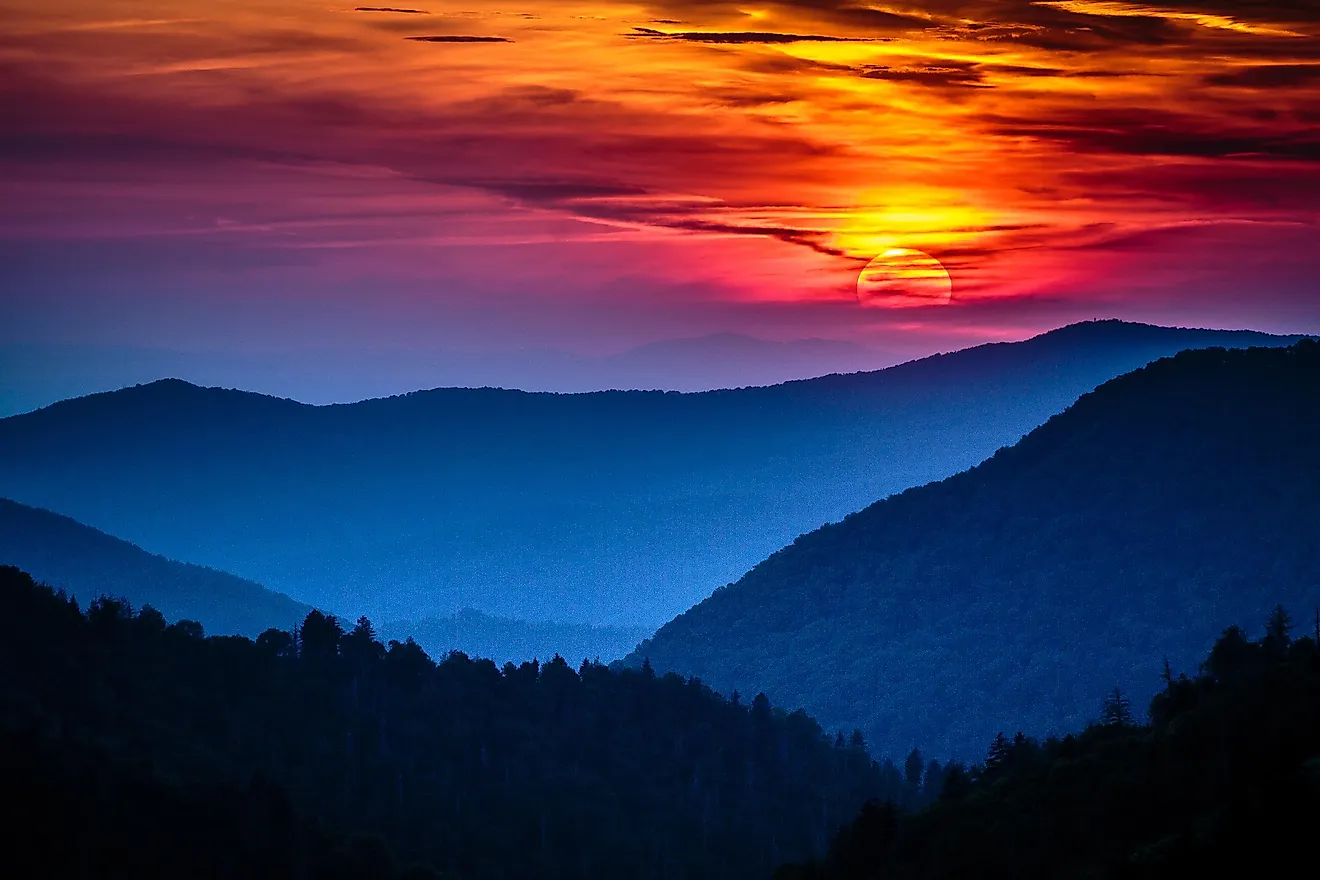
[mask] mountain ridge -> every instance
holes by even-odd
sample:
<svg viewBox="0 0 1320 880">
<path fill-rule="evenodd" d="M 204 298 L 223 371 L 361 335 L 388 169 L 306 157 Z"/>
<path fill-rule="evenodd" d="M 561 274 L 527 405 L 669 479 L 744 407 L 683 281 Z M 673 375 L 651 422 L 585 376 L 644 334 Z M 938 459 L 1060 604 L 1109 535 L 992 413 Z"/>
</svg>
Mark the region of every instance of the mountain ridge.
<svg viewBox="0 0 1320 880">
<path fill-rule="evenodd" d="M 1148 660 L 1163 653 L 1183 667 L 1208 646 L 1188 642 L 1187 629 L 1208 635 L 1237 620 L 1263 616 L 1276 600 L 1307 609 L 1320 602 L 1320 523 L 1320 467 L 1311 451 L 1320 443 L 1320 421 L 1310 404 L 1320 387 L 1320 344 L 1305 342 L 1287 349 L 1186 351 L 1105 383 L 1013 445 L 956 476 L 906 490 L 799 538 L 667 624 L 622 662 L 634 666 L 647 657 L 658 670 L 696 676 L 720 690 L 764 691 L 780 703 L 802 706 L 828 726 L 860 727 L 892 754 L 918 744 L 944 755 L 973 756 L 999 730 L 1042 734 L 1083 724 L 1107 689 L 1119 683 L 1141 702 L 1159 676 Z"/>
<path fill-rule="evenodd" d="M 1106 379 L 1188 346 L 1282 344 L 1288 340 L 1242 331 L 1197 331 L 1103 322 L 1064 328 L 1023 343 L 991 344 L 872 373 L 842 374 L 772 386 L 702 392 L 621 391 L 562 394 L 485 389 L 436 389 L 348 404 L 317 406 L 243 392 L 164 382 L 64 402 L 0 421 L 0 494 L 62 513 L 162 554 L 236 573 L 318 606 L 351 609 L 379 620 L 438 616 L 467 605 L 499 617 L 616 626 L 658 626 L 800 535 L 902 489 L 956 473 L 1024 434 Z"/>
</svg>

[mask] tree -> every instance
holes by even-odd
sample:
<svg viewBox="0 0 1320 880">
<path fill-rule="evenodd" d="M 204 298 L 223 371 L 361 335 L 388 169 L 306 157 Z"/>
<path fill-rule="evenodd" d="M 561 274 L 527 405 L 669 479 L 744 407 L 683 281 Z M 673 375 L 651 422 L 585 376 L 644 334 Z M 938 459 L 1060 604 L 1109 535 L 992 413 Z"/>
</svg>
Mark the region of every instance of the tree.
<svg viewBox="0 0 1320 880">
<path fill-rule="evenodd" d="M 913 748 L 905 760 L 904 769 L 904 779 L 910 789 L 917 791 L 921 789 L 924 769 L 924 760 L 919 748 Z"/>
<path fill-rule="evenodd" d="M 204 638 L 204 627 L 199 621 L 183 619 L 176 622 L 167 628 L 167 632 L 174 632 L 189 638 L 200 639 Z"/>
<path fill-rule="evenodd" d="M 925 769 L 923 783 L 923 792 L 928 798 L 937 797 L 942 789 L 946 772 L 938 760 L 932 759 Z"/>
<path fill-rule="evenodd" d="M 994 769 L 1006 763 L 1012 753 L 1012 743 L 1001 730 L 996 736 L 992 742 L 987 755 L 986 769 Z"/>
<path fill-rule="evenodd" d="M 354 629 L 340 639 L 340 652 L 357 670 L 365 669 L 372 663 L 384 658 L 385 648 L 377 639 L 373 625 L 367 617 L 363 616 L 357 620 Z"/>
<path fill-rule="evenodd" d="M 1130 701 L 1122 692 L 1120 688 L 1115 687 L 1112 693 L 1106 697 L 1102 706 L 1101 723 L 1105 726 L 1121 728 L 1133 726 L 1134 722 L 1130 707 Z"/>
<path fill-rule="evenodd" d="M 1291 642 L 1290 632 L 1293 627 L 1290 616 L 1281 604 L 1275 606 L 1266 622 L 1266 629 L 1265 646 L 1278 649 L 1287 648 Z"/>
<path fill-rule="evenodd" d="M 971 779 L 963 764 L 956 762 L 951 762 L 946 766 L 943 783 L 940 793 L 941 800 L 956 801 L 964 797 L 971 790 Z"/>
<path fill-rule="evenodd" d="M 1216 642 L 1202 667 L 1212 678 L 1222 683 L 1235 679 L 1240 671 L 1244 669 L 1256 648 L 1248 639 L 1240 627 L 1234 625 L 1227 628 Z"/>
<path fill-rule="evenodd" d="M 126 599 L 101 596 L 94 600 L 89 606 L 87 615 L 90 622 L 97 627 L 110 628 L 133 617 L 133 607 Z"/>
<path fill-rule="evenodd" d="M 319 610 L 313 609 L 305 618 L 300 630 L 301 637 L 300 652 L 305 659 L 316 661 L 325 661 L 338 655 L 340 641 L 344 635 L 342 627 L 335 615 L 327 615 Z"/>
<path fill-rule="evenodd" d="M 256 646 L 261 650 L 273 656 L 292 656 L 295 652 L 294 638 L 290 633 L 276 628 L 268 628 L 256 638 Z"/>
<path fill-rule="evenodd" d="M 416 643 L 411 636 L 403 642 L 391 639 L 385 659 L 385 671 L 390 680 L 400 685 L 411 688 L 420 684 L 426 674 L 434 671 L 435 664 L 422 648 Z M 512 664 L 506 664 L 505 677 L 509 677 L 513 671 Z"/>
<path fill-rule="evenodd" d="M 137 620 L 139 625 L 150 632 L 157 633 L 163 632 L 167 626 L 166 620 L 161 612 L 149 604 L 144 604 L 138 613 Z"/>
</svg>

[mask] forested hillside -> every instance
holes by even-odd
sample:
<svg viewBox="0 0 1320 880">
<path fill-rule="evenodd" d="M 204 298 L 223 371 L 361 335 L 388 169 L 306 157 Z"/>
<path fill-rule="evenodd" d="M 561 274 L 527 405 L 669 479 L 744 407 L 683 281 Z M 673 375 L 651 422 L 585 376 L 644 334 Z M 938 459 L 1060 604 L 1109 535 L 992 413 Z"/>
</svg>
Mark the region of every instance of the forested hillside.
<svg viewBox="0 0 1320 880">
<path fill-rule="evenodd" d="M 1270 619 L 1263 637 L 1253 642 L 1236 626 L 1224 632 L 1194 676 L 1167 674 L 1163 689 L 1151 700 L 1148 725 L 1120 692 L 1105 701 L 1098 721 L 1079 733 L 1047 740 L 999 735 L 984 762 L 970 768 L 952 767 L 938 803 L 911 816 L 877 800 L 834 839 L 828 858 L 808 865 L 787 866 L 775 874 L 776 880 L 961 880 L 965 878 L 1143 878 L 1295 876 L 1314 872 L 1313 858 L 1298 844 L 1313 837 L 1320 798 L 1320 618 L 1305 637 L 1293 638 L 1311 627 L 1293 627 L 1282 607 Z"/>
<path fill-rule="evenodd" d="M 1107 383 L 1017 443 L 960 475 L 897 495 L 801 538 L 666 626 L 627 661 L 698 676 L 720 690 L 764 691 L 784 706 L 802 706 L 828 726 L 860 727 L 883 753 L 901 754 L 915 744 L 940 757 L 973 755 L 1000 728 L 1042 734 L 1080 727 L 1101 695 L 1120 684 L 1141 704 L 1156 690 L 1161 656 L 1184 668 L 1206 651 L 1210 635 L 1239 620 L 1257 618 L 1277 600 L 1308 610 L 1320 602 L 1320 346 L 1307 341 L 1287 349 L 1188 351 Z"/>
<path fill-rule="evenodd" d="M 0 495 L 58 512 L 167 556 L 230 571 L 314 605 L 390 620 L 444 616 L 464 607 L 507 618 L 655 628 L 800 535 L 902 489 L 956 473 L 1010 443 L 1109 378 L 1186 347 L 1283 343 L 1277 336 L 1097 322 L 1069 327 L 1020 343 L 987 345 L 871 373 L 831 376 L 777 386 L 695 394 L 643 392 L 555 395 L 488 389 L 441 389 L 348 405 L 316 406 L 169 380 L 61 403 L 0 421 Z"/>
<path fill-rule="evenodd" d="M 296 633 L 270 629 L 255 639 L 201 636 L 195 623 L 166 624 L 158 612 L 101 599 L 85 609 L 8 567 L 0 568 L 0 665 L 14 673 L 0 677 L 0 786 L 23 805 L 9 825 L 13 863 L 40 864 L 49 876 L 215 876 L 389 876 L 394 867 L 415 863 L 457 878 L 765 878 L 779 862 L 823 853 L 830 835 L 872 796 L 919 801 L 894 769 L 874 765 L 859 738 L 828 735 L 807 715 L 773 710 L 765 698 L 724 700 L 696 681 L 584 663 L 575 670 L 562 660 L 503 666 L 453 653 L 437 665 L 412 641 L 380 643 L 365 618 L 346 631 L 333 617 L 311 611 Z"/>
<path fill-rule="evenodd" d="M 164 558 L 63 516 L 0 498 L 0 564 L 20 568 L 86 602 L 103 595 L 128 597 L 134 602 L 153 605 L 170 621 L 189 619 L 202 621 L 209 633 L 253 636 L 270 627 L 292 628 L 311 607 L 229 573 Z"/>
</svg>

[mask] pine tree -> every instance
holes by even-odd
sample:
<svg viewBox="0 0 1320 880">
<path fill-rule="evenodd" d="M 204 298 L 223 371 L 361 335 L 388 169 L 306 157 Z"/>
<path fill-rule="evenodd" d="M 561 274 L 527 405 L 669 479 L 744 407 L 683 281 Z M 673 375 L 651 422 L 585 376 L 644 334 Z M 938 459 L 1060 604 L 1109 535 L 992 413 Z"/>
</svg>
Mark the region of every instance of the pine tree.
<svg viewBox="0 0 1320 880">
<path fill-rule="evenodd" d="M 1002 766 L 1010 757 L 1012 750 L 1012 743 L 1001 730 L 996 736 L 992 742 L 987 756 L 986 769 L 992 769 Z"/>
<path fill-rule="evenodd" d="M 1122 693 L 1120 688 L 1115 687 L 1111 695 L 1106 698 L 1102 708 L 1101 723 L 1106 726 L 1123 728 L 1133 726 L 1134 722 L 1130 707 L 1130 700 Z"/>
<path fill-rule="evenodd" d="M 1291 642 L 1290 632 L 1293 627 L 1290 616 L 1282 605 L 1277 605 L 1271 613 L 1266 624 L 1266 643 L 1285 649 Z"/>
</svg>

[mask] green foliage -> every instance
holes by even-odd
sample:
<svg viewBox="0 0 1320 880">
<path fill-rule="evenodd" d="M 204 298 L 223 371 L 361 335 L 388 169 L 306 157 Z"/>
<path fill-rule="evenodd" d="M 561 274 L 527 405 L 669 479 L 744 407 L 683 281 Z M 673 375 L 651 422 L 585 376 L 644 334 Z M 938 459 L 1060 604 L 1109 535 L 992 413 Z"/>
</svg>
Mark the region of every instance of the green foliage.
<svg viewBox="0 0 1320 880">
<path fill-rule="evenodd" d="M 901 493 L 800 539 L 667 625 L 626 662 L 648 655 L 657 669 L 698 676 L 720 690 L 763 691 L 778 703 L 803 707 L 827 727 L 862 728 L 876 753 L 900 756 L 918 744 L 927 755 L 978 757 L 997 729 L 1044 733 L 1074 729 L 1094 716 L 1096 697 L 1119 683 L 1137 706 L 1156 692 L 1162 654 L 1184 669 L 1206 654 L 1213 634 L 1236 620 L 1258 619 L 1281 598 L 1295 607 L 1320 606 L 1320 385 L 1320 344 L 1308 342 L 1286 349 L 1188 351 L 1107 383 L 1009 448 L 961 475 Z M 1289 621 L 1280 619 L 1274 640 L 1286 644 Z"/>
<path fill-rule="evenodd" d="M 1277 648 L 1277 613 L 1261 641 L 1247 641 L 1236 626 L 1223 633 L 1198 677 L 1172 676 L 1151 702 L 1149 725 L 1098 723 L 1075 735 L 1039 743 L 1029 738 L 996 737 L 985 765 L 974 769 L 975 781 L 950 777 L 943 798 L 924 809 L 905 816 L 875 801 L 833 840 L 828 857 L 817 862 L 784 866 L 775 876 L 781 880 L 941 880 L 945 878 L 1149 878 L 1291 875 L 1300 843 L 1311 838 L 1320 803 L 1320 650 L 1309 636 Z"/>
<path fill-rule="evenodd" d="M 728 702 L 696 680 L 605 668 L 586 661 L 576 671 L 561 658 L 504 667 L 453 652 L 437 665 L 411 639 L 382 646 L 365 618 L 347 631 L 334 616 L 312 610 L 294 634 L 268 629 L 255 641 L 231 636 L 205 638 L 195 621 L 162 626 L 161 616 L 106 597 L 92 602 L 86 613 L 14 568 L 0 567 L 0 666 L 21 672 L 0 677 L 0 786 L 37 804 L 10 858 L 52 865 L 51 876 L 78 875 L 82 865 L 120 876 L 394 876 L 407 863 L 426 864 L 448 876 L 468 878 L 596 878 L 765 877 L 783 860 L 823 852 L 831 834 L 871 797 L 902 798 L 902 779 L 891 782 L 860 747 L 839 746 L 805 713 L 785 714 L 759 693 L 749 707 Z"/>
</svg>

